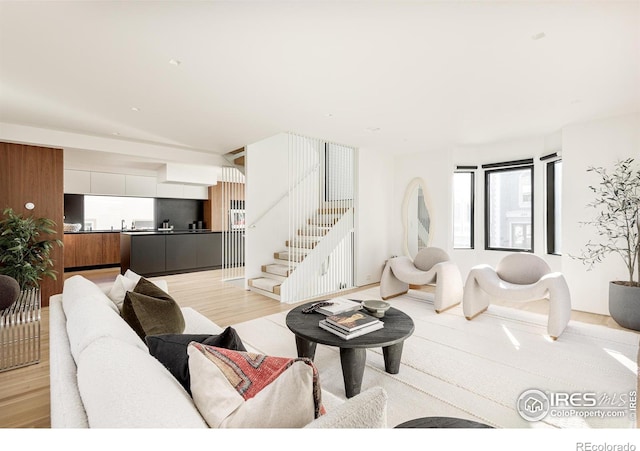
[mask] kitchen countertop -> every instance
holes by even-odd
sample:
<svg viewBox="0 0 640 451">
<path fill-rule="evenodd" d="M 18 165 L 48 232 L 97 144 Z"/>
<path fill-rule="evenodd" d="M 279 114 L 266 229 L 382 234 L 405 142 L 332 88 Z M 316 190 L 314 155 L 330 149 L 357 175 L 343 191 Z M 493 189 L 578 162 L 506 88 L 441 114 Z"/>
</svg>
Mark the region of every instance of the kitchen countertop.
<svg viewBox="0 0 640 451">
<path fill-rule="evenodd" d="M 214 233 L 218 233 L 212 231 L 209 229 L 194 229 L 190 230 L 174 230 L 170 231 L 156 230 L 152 230 L 134 231 L 128 230 L 120 232 L 123 234 L 135 236 L 136 235 L 151 235 L 184 234 L 191 234 Z"/>
<path fill-rule="evenodd" d="M 120 230 L 93 230 L 89 231 L 81 230 L 77 232 L 65 231 L 64 234 L 82 234 L 101 233 L 120 233 Z"/>
<path fill-rule="evenodd" d="M 103 233 L 121 233 L 131 235 L 151 235 L 174 234 L 183 234 L 206 233 L 217 233 L 219 232 L 214 232 L 208 229 L 196 229 L 194 230 L 175 230 L 171 231 L 155 230 L 126 230 L 122 231 L 120 230 L 98 230 L 71 232 L 64 232 L 64 234 L 80 234 Z"/>
</svg>

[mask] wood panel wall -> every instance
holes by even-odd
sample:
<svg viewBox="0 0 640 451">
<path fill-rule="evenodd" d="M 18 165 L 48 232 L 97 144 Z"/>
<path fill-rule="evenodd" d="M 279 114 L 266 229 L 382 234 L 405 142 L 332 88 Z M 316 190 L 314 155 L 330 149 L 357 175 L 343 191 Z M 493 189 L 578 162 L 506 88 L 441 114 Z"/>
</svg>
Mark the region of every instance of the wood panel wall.
<svg viewBox="0 0 640 451">
<path fill-rule="evenodd" d="M 218 184 L 209 187 L 208 196 L 208 200 L 204 202 L 204 217 L 208 228 L 216 232 L 229 231 L 229 205 L 223 205 L 223 190 L 225 189 L 229 192 L 235 194 L 233 200 L 245 200 L 245 184 L 241 183 L 227 182 L 218 182 Z"/>
<path fill-rule="evenodd" d="M 63 182 L 64 173 L 63 166 L 63 150 L 11 143 L 0 142 L 0 212 L 9 206 L 16 212 L 26 216 L 31 215 L 49 218 L 56 222 L 56 238 L 63 240 L 64 193 Z M 54 269 L 58 272 L 56 281 L 46 278 L 41 282 L 42 305 L 46 307 L 49 303 L 49 297 L 62 292 L 64 273 L 64 248 L 55 246 L 51 255 L 54 262 Z M 24 207 L 27 202 L 35 203 L 35 210 L 29 211 Z"/>
</svg>

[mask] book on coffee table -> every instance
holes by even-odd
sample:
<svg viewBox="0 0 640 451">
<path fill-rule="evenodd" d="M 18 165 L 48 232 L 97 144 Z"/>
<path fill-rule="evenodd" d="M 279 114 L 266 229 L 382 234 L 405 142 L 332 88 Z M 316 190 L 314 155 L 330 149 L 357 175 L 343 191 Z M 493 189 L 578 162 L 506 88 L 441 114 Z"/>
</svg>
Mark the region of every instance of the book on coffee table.
<svg viewBox="0 0 640 451">
<path fill-rule="evenodd" d="M 348 299 L 339 297 L 339 298 L 332 299 L 328 300 L 333 304 L 320 307 L 316 311 L 327 316 L 332 315 L 339 314 L 345 312 L 355 311 L 361 309 L 361 304 L 359 301 L 355 301 Z"/>
<path fill-rule="evenodd" d="M 380 329 L 384 327 L 384 323 L 382 322 L 374 323 L 351 332 L 348 332 L 330 323 L 326 319 L 319 321 L 319 327 L 329 332 L 346 340 L 361 336 Z"/>
<path fill-rule="evenodd" d="M 354 311 L 328 316 L 327 315 L 326 322 L 346 332 L 353 332 L 357 330 L 377 324 L 382 324 L 382 321 L 362 311 Z"/>
</svg>

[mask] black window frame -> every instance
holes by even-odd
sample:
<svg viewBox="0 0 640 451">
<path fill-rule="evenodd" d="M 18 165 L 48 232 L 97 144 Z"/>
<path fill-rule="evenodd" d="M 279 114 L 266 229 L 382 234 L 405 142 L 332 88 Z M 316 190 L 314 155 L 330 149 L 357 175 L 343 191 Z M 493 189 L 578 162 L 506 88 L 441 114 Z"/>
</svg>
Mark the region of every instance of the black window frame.
<svg viewBox="0 0 640 451">
<path fill-rule="evenodd" d="M 546 219 L 545 223 L 546 229 L 546 253 L 550 255 L 562 256 L 562 251 L 558 252 L 556 248 L 557 241 L 556 236 L 556 216 L 562 212 L 558 212 L 555 200 L 556 188 L 555 178 L 556 164 L 561 163 L 562 159 L 557 157 L 556 153 L 540 158 L 541 162 L 547 160 L 554 158 L 552 161 L 547 161 L 545 170 L 546 178 L 545 182 L 546 186 L 546 205 L 545 203 Z"/>
<path fill-rule="evenodd" d="M 534 177 L 535 173 L 533 159 L 520 160 L 482 165 L 484 172 L 485 179 L 484 200 L 484 249 L 490 251 L 517 252 L 524 252 L 533 253 L 535 249 L 535 210 L 534 206 L 535 198 L 535 191 L 534 187 L 535 183 Z M 491 174 L 498 172 L 502 172 L 519 171 L 525 169 L 529 169 L 531 178 L 531 199 L 530 203 L 531 217 L 531 249 L 515 248 L 491 247 L 489 238 L 490 228 L 490 213 L 489 179 Z"/>
<path fill-rule="evenodd" d="M 471 175 L 470 188 L 470 247 L 455 247 L 455 238 L 452 244 L 454 250 L 475 250 L 475 201 L 476 203 L 475 194 L 475 183 L 477 166 L 457 166 L 455 172 L 454 170 L 454 175 L 458 173 L 467 173 Z"/>
</svg>

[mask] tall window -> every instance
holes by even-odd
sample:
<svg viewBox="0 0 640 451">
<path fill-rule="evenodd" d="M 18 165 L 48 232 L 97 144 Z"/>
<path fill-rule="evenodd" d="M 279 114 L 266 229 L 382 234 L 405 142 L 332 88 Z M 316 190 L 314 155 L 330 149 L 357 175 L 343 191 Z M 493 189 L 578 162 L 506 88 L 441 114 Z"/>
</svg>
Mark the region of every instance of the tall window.
<svg viewBox="0 0 640 451">
<path fill-rule="evenodd" d="M 491 250 L 533 251 L 533 160 L 522 160 L 514 162 L 484 165 L 485 173 L 485 248 Z"/>
<path fill-rule="evenodd" d="M 562 187 L 562 160 L 557 160 L 546 163 L 546 216 L 547 254 L 553 254 L 560 255 L 562 251 L 561 232 L 561 213 L 562 205 L 561 201 Z"/>
<path fill-rule="evenodd" d="M 453 246 L 457 249 L 474 249 L 474 195 L 475 173 L 471 171 L 465 171 L 463 172 L 455 172 L 453 178 Z"/>
</svg>

